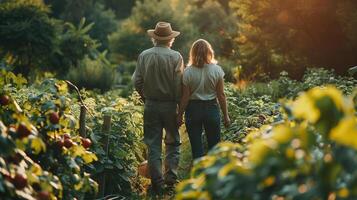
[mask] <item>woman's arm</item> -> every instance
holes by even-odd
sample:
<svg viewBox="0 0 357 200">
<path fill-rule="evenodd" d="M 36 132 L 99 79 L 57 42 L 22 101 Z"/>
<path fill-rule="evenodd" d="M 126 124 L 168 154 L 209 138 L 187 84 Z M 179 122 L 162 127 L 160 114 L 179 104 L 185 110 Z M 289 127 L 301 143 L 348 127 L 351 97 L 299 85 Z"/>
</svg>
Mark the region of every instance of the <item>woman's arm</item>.
<svg viewBox="0 0 357 200">
<path fill-rule="evenodd" d="M 224 91 L 224 81 L 222 77 L 218 82 L 216 89 L 217 95 L 218 100 L 223 114 L 225 127 L 228 127 L 230 124 L 230 119 L 228 114 L 226 98 Z"/>
<path fill-rule="evenodd" d="M 181 126 L 183 122 L 183 114 L 186 108 L 189 101 L 189 100 L 191 93 L 190 88 L 188 86 L 182 85 L 182 94 L 181 101 L 180 101 L 178 114 L 177 121 L 178 126 Z"/>
</svg>

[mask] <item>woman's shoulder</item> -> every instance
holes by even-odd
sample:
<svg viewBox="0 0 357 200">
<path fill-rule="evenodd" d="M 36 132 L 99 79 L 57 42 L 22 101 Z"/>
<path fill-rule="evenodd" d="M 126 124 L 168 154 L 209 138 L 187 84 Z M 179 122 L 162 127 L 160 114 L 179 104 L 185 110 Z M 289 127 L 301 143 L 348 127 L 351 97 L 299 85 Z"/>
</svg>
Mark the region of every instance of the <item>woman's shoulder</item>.
<svg viewBox="0 0 357 200">
<path fill-rule="evenodd" d="M 221 66 L 215 63 L 211 63 L 207 65 L 211 67 L 212 68 L 219 69 L 223 68 Z"/>
<path fill-rule="evenodd" d="M 221 66 L 217 64 L 212 64 L 214 63 L 210 64 L 209 63 L 210 71 L 209 69 L 210 73 L 214 74 L 214 76 L 221 77 L 223 77 L 225 73 L 224 72 Z"/>
<path fill-rule="evenodd" d="M 187 73 L 189 73 L 195 70 L 195 67 L 191 65 L 189 65 L 185 67 L 184 71 Z"/>
<path fill-rule="evenodd" d="M 217 64 L 213 63 L 209 64 L 208 65 L 211 70 L 218 71 L 222 71 L 223 70 L 221 66 Z"/>
</svg>

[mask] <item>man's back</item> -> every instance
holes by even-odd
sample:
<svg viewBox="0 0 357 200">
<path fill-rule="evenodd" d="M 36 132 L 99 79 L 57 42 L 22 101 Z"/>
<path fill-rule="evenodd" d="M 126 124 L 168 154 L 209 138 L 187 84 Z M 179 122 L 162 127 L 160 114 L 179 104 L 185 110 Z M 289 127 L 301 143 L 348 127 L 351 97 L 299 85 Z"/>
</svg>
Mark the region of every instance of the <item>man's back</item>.
<svg viewBox="0 0 357 200">
<path fill-rule="evenodd" d="M 183 61 L 182 57 L 179 52 L 173 50 L 167 47 L 161 46 L 157 46 L 143 51 L 139 56 L 137 66 L 134 76 L 135 87 L 143 92 L 144 97 L 149 100 L 164 101 L 178 101 L 181 95 L 181 82 L 183 67 Z"/>
</svg>

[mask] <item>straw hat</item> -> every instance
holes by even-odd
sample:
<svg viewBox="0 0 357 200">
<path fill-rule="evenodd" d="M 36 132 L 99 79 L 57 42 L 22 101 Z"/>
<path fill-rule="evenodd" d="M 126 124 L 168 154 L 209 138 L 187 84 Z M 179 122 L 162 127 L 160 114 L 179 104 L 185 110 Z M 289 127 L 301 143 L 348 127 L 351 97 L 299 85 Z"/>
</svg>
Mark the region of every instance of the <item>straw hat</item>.
<svg viewBox="0 0 357 200">
<path fill-rule="evenodd" d="M 177 31 L 173 31 L 171 27 L 171 24 L 166 22 L 158 22 L 156 25 L 155 29 L 151 29 L 147 31 L 148 35 L 153 38 L 157 40 L 169 40 L 176 37 L 181 33 Z"/>
</svg>

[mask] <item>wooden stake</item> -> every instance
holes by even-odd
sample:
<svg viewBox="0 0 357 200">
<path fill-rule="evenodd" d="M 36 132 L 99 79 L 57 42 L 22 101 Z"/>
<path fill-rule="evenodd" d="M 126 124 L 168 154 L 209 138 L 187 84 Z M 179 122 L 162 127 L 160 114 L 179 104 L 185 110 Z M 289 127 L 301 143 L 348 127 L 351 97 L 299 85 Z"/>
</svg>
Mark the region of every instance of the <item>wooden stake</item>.
<svg viewBox="0 0 357 200">
<path fill-rule="evenodd" d="M 108 155 L 109 151 L 109 135 L 111 127 L 111 116 L 109 115 L 104 115 L 104 120 L 102 130 L 104 136 L 103 139 L 104 143 L 103 145 L 106 155 Z M 104 168 L 104 172 L 100 182 L 100 196 L 104 198 L 106 186 L 106 173 Z"/>
</svg>

